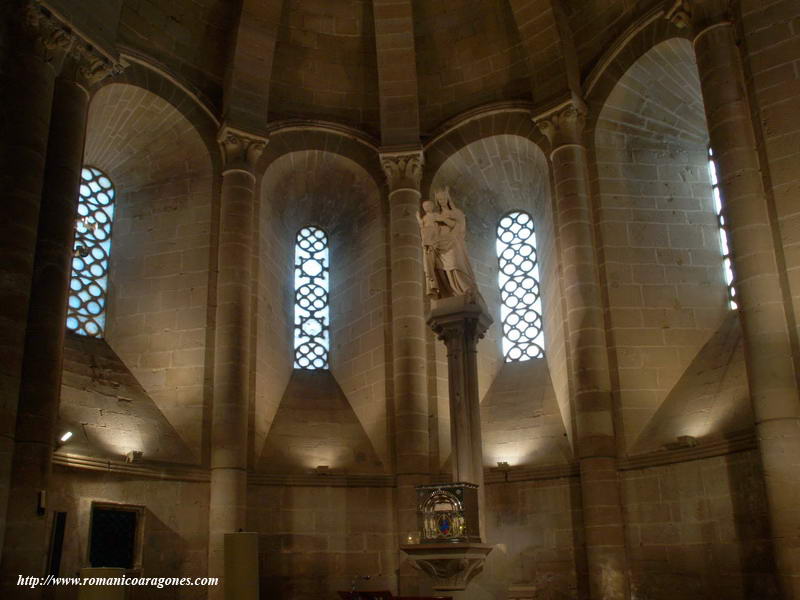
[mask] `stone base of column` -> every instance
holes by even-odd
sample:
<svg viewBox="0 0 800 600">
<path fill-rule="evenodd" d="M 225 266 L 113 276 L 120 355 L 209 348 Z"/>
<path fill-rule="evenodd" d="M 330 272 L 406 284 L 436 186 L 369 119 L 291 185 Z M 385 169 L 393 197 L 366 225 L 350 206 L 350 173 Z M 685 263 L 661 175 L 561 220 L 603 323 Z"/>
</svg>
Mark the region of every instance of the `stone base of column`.
<svg viewBox="0 0 800 600">
<path fill-rule="evenodd" d="M 426 544 L 403 545 L 399 548 L 408 555 L 416 568 L 426 574 L 434 580 L 433 589 L 437 591 L 456 592 L 465 590 L 473 578 L 483 570 L 486 558 L 493 548 L 490 544 L 467 543 L 447 543 L 433 544 Z"/>
</svg>

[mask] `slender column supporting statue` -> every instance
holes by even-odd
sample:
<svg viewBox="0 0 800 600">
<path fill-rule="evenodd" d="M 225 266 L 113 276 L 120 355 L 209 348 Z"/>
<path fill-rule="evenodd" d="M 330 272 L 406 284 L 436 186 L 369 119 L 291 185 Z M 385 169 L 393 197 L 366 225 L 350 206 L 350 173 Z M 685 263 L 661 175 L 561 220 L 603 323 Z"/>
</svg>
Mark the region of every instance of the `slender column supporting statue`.
<svg viewBox="0 0 800 600">
<path fill-rule="evenodd" d="M 427 323 L 447 347 L 452 454 L 453 483 L 418 487 L 421 539 L 419 544 L 402 546 L 403 550 L 412 557 L 417 567 L 434 579 L 434 589 L 461 597 L 474 576 L 480 573 L 492 546 L 482 543 L 482 529 L 480 512 L 483 481 L 483 462 L 477 368 L 477 343 L 484 335 L 492 321 L 478 287 L 466 250 L 466 223 L 464 213 L 456 207 L 447 187 L 434 193 L 434 201 L 424 200 L 417 216 L 423 252 L 425 291 L 431 302 Z"/>
<path fill-rule="evenodd" d="M 483 485 L 482 447 L 477 376 L 477 343 L 485 334 L 492 321 L 477 285 L 466 248 L 466 220 L 463 212 L 456 207 L 448 187 L 434 193 L 434 201 L 425 200 L 418 218 L 422 239 L 427 295 L 432 300 L 428 324 L 447 347 L 450 402 L 453 481 Z"/>
</svg>

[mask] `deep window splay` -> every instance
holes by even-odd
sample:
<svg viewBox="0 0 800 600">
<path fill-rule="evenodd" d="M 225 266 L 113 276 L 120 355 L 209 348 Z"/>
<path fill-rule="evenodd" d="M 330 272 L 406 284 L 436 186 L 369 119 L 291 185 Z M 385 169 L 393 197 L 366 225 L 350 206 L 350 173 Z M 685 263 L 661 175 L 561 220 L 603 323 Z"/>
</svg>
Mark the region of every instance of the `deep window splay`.
<svg viewBox="0 0 800 600">
<path fill-rule="evenodd" d="M 329 252 L 327 235 L 321 229 L 314 227 L 306 227 L 298 231 L 295 248 L 295 267 L 294 368 L 315 370 L 328 368 L 329 334 Z"/>
<path fill-rule="evenodd" d="M 111 247 L 111 233 L 115 196 L 114 186 L 109 178 L 98 169 L 85 166 L 82 170 L 78 206 L 78 217 L 76 222 L 66 326 L 80 335 L 102 337 L 104 333 L 106 314 L 106 300 L 108 280 L 108 265 Z"/>
<path fill-rule="evenodd" d="M 535 231 L 532 217 L 526 212 L 516 211 L 505 215 L 498 224 L 496 248 L 499 261 L 499 285 L 501 294 L 502 348 L 506 362 L 515 362 L 544 357 L 544 340 Z"/>
</svg>

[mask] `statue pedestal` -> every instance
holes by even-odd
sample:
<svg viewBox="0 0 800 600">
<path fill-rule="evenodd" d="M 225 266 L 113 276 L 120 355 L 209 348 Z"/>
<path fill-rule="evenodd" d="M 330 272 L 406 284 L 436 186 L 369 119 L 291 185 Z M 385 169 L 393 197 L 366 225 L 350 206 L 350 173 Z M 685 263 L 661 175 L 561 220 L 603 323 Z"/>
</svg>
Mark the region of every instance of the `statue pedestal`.
<svg viewBox="0 0 800 600">
<path fill-rule="evenodd" d="M 464 598 L 468 584 L 483 568 L 486 557 L 492 549 L 491 545 L 481 543 L 480 509 L 483 479 L 482 447 L 477 369 L 477 344 L 493 321 L 482 299 L 458 296 L 433 301 L 427 323 L 447 347 L 453 481 L 458 483 L 418 487 L 420 517 L 446 528 L 448 535 L 451 527 L 463 525 L 463 533 L 453 531 L 453 536 L 461 535 L 464 541 L 429 542 L 401 546 L 401 550 L 409 556 L 415 567 L 434 579 L 434 590 L 453 593 L 454 598 Z M 446 516 L 437 520 L 437 511 Z"/>
<path fill-rule="evenodd" d="M 434 579 L 433 589 L 437 591 L 455 592 L 465 590 L 471 579 L 482 571 L 486 557 L 491 551 L 493 546 L 487 544 L 469 543 L 427 543 L 425 544 L 403 545 L 399 548 L 410 557 L 415 567 Z"/>
<path fill-rule="evenodd" d="M 474 483 L 480 487 L 483 483 L 483 468 L 477 369 L 477 344 L 493 321 L 479 295 L 476 300 L 463 295 L 433 301 L 427 323 L 447 347 L 453 475 L 453 481 Z"/>
</svg>

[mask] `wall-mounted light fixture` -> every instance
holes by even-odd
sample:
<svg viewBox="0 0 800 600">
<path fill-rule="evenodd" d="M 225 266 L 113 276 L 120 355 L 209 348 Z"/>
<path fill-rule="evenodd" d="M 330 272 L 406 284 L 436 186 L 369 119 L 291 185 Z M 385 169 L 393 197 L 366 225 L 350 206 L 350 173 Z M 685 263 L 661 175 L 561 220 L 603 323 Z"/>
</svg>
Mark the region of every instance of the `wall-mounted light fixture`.
<svg viewBox="0 0 800 600">
<path fill-rule="evenodd" d="M 139 450 L 130 450 L 125 456 L 125 462 L 130 464 L 131 463 L 138 463 L 142 461 L 143 452 Z"/>
<path fill-rule="evenodd" d="M 59 438 L 59 445 L 68 442 L 73 436 L 73 432 L 68 430 L 63 433 L 62 434 Z"/>
<path fill-rule="evenodd" d="M 663 448 L 667 450 L 676 450 L 690 448 L 697 446 L 698 442 L 697 438 L 687 435 L 683 435 L 677 437 L 676 441 L 667 443 L 663 445 Z"/>
<path fill-rule="evenodd" d="M 331 473 L 330 467 L 327 465 L 320 465 L 315 468 L 315 473 L 319 475 L 330 475 Z"/>
<path fill-rule="evenodd" d="M 498 461 L 497 464 L 497 468 L 500 469 L 509 469 L 510 467 L 509 463 L 505 461 Z"/>
</svg>

